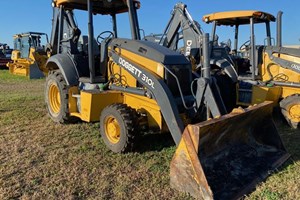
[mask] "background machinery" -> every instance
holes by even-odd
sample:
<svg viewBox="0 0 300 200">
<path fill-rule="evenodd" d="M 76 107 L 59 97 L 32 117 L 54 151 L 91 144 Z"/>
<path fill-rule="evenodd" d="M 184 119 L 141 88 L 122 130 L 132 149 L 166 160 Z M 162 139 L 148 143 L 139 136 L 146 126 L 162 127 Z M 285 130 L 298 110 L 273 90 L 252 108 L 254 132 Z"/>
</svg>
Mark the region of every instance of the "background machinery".
<svg viewBox="0 0 300 200">
<path fill-rule="evenodd" d="M 300 118 L 300 49 L 282 47 L 282 21 L 281 23 L 282 11 L 278 12 L 277 19 L 277 42 L 276 47 L 272 42 L 270 23 L 275 22 L 276 18 L 272 15 L 268 13 L 260 11 L 230 11 L 214 13 L 203 16 L 203 21 L 207 23 L 213 23 L 213 28 L 211 36 L 215 41 L 218 27 L 223 26 L 234 27 L 235 31 L 233 48 L 230 53 L 230 55 L 235 64 L 234 65 L 238 72 L 240 82 L 238 96 L 238 104 L 246 105 L 258 103 L 262 102 L 266 100 L 271 100 L 280 105 L 281 111 L 291 127 L 296 128 L 299 126 Z M 243 26 L 250 26 L 250 39 L 243 43 L 239 48 L 238 41 L 240 35 L 239 30 Z M 264 44 L 258 44 L 255 32 L 256 27 L 259 27 L 259 24 L 264 24 L 264 28 L 266 33 Z"/>
<path fill-rule="evenodd" d="M 14 49 L 12 52 L 11 59 L 12 61 L 7 63 L 7 67 L 8 67 L 11 74 L 21 75 L 29 77 L 31 79 L 41 78 L 47 75 L 48 71 L 45 67 L 46 62 L 48 58 L 46 51 L 45 46 L 42 45 L 41 41 L 41 37 L 45 37 L 45 41 L 46 41 L 48 45 L 48 38 L 47 34 L 43 33 L 35 32 L 29 32 L 25 33 L 19 34 L 14 35 Z"/>
<path fill-rule="evenodd" d="M 169 131 L 178 147 L 171 163 L 170 172 L 171 186 L 181 191 L 187 192 L 197 198 L 210 199 L 225 199 L 239 197 L 252 189 L 260 178 L 265 178 L 269 171 L 279 166 L 288 159 L 289 155 L 283 146 L 271 116 L 272 104 L 267 102 L 245 109 L 238 109 L 228 115 L 217 86 L 210 75 L 208 35 L 203 36 L 203 54 L 205 58 L 203 64 L 203 76 L 196 80 L 192 79 L 192 66 L 185 56 L 155 43 L 140 40 L 137 10 L 140 6 L 140 2 L 136 0 L 57 0 L 53 2 L 54 11 L 51 37 L 54 41 L 52 50 L 53 54 L 48 60 L 46 66 L 49 71 L 45 86 L 45 99 L 49 115 L 53 121 L 63 123 L 73 122 L 78 119 L 88 122 L 100 121 L 100 133 L 107 147 L 114 152 L 121 153 L 131 151 L 137 141 L 140 127 Z M 112 31 L 105 31 L 101 33 L 94 40 L 93 19 L 96 14 L 105 15 L 110 15 L 112 19 Z M 88 41 L 80 40 L 81 31 L 77 26 L 74 19 L 73 9 L 87 10 L 88 14 Z M 117 20 L 118 14 L 128 12 L 132 39 L 118 38 Z M 214 119 L 205 121 L 200 123 L 199 117 L 203 112 L 203 105 L 205 105 L 205 111 Z M 198 86 L 191 90 L 192 81 Z"/>
<path fill-rule="evenodd" d="M 202 40 L 204 33 L 198 22 L 194 20 L 188 11 L 186 4 L 181 3 L 177 3 L 174 7 L 171 13 L 171 17 L 165 29 L 162 34 L 152 34 L 145 37 L 144 40 L 156 42 L 170 49 L 181 53 L 186 56 L 191 63 L 194 77 L 199 77 L 203 75 L 202 68 L 203 63 Z M 223 42 L 222 45 L 215 44 L 215 42 L 211 42 L 210 47 L 209 60 L 212 77 L 216 80 L 217 84 L 220 89 L 221 94 L 227 110 L 229 112 L 236 106 L 236 85 L 238 81 L 238 76 L 231 58 L 228 53 L 229 46 Z"/>
<path fill-rule="evenodd" d="M 12 51 L 12 49 L 10 49 L 8 45 L 3 43 L 0 43 L 0 68 L 6 68 L 7 70 L 6 65 L 10 60 L 10 56 Z"/>
</svg>

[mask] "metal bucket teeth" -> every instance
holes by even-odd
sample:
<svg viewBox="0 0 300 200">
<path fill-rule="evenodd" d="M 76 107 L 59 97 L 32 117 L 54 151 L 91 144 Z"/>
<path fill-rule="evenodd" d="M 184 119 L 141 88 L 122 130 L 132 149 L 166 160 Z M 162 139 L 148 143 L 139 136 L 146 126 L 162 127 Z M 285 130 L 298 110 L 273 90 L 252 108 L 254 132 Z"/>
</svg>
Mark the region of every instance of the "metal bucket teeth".
<svg viewBox="0 0 300 200">
<path fill-rule="evenodd" d="M 289 157 L 283 145 L 276 128 L 272 119 L 272 102 L 267 102 L 245 109 L 245 112 L 235 112 L 225 115 L 220 118 L 207 121 L 192 125 L 188 125 L 185 129 L 180 143 L 171 162 L 170 171 L 170 178 L 171 186 L 180 191 L 186 192 L 198 199 L 238 199 L 255 188 L 255 186 L 269 175 L 271 171 L 283 164 Z"/>
</svg>

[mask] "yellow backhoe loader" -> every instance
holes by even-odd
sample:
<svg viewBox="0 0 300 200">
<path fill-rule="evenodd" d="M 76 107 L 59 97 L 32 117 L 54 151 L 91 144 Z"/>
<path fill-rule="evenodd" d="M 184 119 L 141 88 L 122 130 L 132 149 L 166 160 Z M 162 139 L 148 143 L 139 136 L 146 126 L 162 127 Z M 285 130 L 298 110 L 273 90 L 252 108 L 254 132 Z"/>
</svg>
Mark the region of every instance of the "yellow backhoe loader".
<svg viewBox="0 0 300 200">
<path fill-rule="evenodd" d="M 55 41 L 52 47 L 52 55 L 46 63 L 46 67 L 49 71 L 45 86 L 45 98 L 48 114 L 54 122 L 67 123 L 79 119 L 86 122 L 92 122 L 100 120 L 100 134 L 107 147 L 114 152 L 121 153 L 131 151 L 135 143 L 141 126 L 170 132 L 178 148 L 171 162 L 170 175 L 171 186 L 181 191 L 190 193 L 194 197 L 202 199 L 230 199 L 240 197 L 254 188 L 256 184 L 268 175 L 270 171 L 282 165 L 290 157 L 283 145 L 271 117 L 272 105 L 269 101 L 246 109 L 236 109 L 231 113 L 227 113 L 218 88 L 214 80 L 210 76 L 209 61 L 208 34 L 205 33 L 203 49 L 205 60 L 203 67 L 203 76 L 193 81 L 191 64 L 184 55 L 154 43 L 140 40 L 140 31 L 138 21 L 137 10 L 140 6 L 139 0 L 55 0 L 52 4 L 54 8 L 51 38 Z M 88 41 L 83 40 L 79 42 L 81 32 L 74 20 L 74 9 L 86 10 L 88 14 Z M 94 30 L 93 19 L 99 15 L 110 15 L 112 19 L 112 31 L 105 31 L 101 33 L 94 40 Z M 132 39 L 118 38 L 117 15 L 128 11 Z M 214 119 L 201 121 L 201 114 L 209 116 Z"/>
<path fill-rule="evenodd" d="M 12 52 L 11 59 L 12 61 L 7 63 L 7 67 L 9 68 L 10 73 L 29 77 L 30 79 L 34 79 L 41 78 L 47 75 L 48 71 L 45 66 L 48 58 L 45 48 L 41 43 L 41 37 L 45 37 L 48 45 L 48 38 L 47 34 L 43 33 L 33 32 L 29 32 L 25 33 L 19 34 L 14 35 L 14 49 Z"/>
<path fill-rule="evenodd" d="M 230 11 L 213 13 L 203 16 L 203 21 L 207 23 L 213 23 L 212 37 L 212 41 L 215 41 L 217 37 L 218 29 L 225 27 L 234 27 L 234 44 L 231 50 L 230 54 L 239 76 L 240 83 L 239 91 L 238 104 L 245 105 L 260 103 L 266 100 L 271 100 L 280 105 L 282 113 L 291 127 L 296 128 L 300 125 L 300 50 L 295 48 L 282 47 L 282 19 L 282 11 L 278 12 L 277 19 L 277 44 L 272 44 L 273 41 L 271 36 L 270 23 L 276 21 L 274 16 L 266 12 L 247 10 L 245 11 Z M 249 39 L 238 48 L 238 39 L 241 34 L 238 30 L 248 25 L 250 32 Z M 263 44 L 258 44 L 257 40 L 258 36 L 254 34 L 256 29 L 262 29 L 258 27 L 263 27 L 266 34 Z"/>
</svg>

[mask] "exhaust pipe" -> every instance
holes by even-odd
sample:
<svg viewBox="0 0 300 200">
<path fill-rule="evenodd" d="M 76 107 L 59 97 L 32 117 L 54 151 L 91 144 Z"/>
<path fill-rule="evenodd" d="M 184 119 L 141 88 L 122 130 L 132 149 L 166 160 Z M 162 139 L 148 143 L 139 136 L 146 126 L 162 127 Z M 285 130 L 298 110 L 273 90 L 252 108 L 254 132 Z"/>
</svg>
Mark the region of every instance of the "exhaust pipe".
<svg viewBox="0 0 300 200">
<path fill-rule="evenodd" d="M 282 16 L 283 12 L 281 11 L 279 11 L 277 15 L 277 47 L 281 47 L 282 45 Z"/>
</svg>

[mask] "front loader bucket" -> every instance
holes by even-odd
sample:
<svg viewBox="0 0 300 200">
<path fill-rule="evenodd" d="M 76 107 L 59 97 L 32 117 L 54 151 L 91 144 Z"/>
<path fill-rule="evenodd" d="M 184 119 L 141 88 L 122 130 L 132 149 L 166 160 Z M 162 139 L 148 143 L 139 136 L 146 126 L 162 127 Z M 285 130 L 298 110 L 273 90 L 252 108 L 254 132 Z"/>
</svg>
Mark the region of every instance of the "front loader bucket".
<svg viewBox="0 0 300 200">
<path fill-rule="evenodd" d="M 171 187 L 181 191 L 186 192 L 197 199 L 238 199 L 255 188 L 256 185 L 264 179 L 275 169 L 283 164 L 290 157 L 285 149 L 272 119 L 272 102 L 265 102 L 258 105 L 246 109 L 241 113 L 230 113 L 219 118 L 192 125 L 188 125 L 185 129 L 178 147 L 171 162 L 170 171 L 170 177 Z"/>
</svg>

